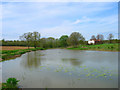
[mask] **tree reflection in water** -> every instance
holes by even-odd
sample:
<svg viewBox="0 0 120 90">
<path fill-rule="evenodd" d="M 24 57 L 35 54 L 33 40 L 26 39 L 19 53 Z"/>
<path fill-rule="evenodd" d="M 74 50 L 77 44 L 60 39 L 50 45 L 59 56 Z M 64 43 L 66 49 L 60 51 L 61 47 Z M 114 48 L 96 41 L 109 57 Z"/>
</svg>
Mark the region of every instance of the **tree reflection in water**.
<svg viewBox="0 0 120 90">
<path fill-rule="evenodd" d="M 71 65 L 76 66 L 80 66 L 82 63 L 83 62 L 75 58 L 63 58 L 62 61 L 66 63 L 69 62 L 70 62 Z"/>
<path fill-rule="evenodd" d="M 41 57 L 37 51 L 32 52 L 26 53 L 27 54 L 22 57 L 23 61 L 22 59 L 22 65 L 26 68 L 36 68 L 41 65 Z"/>
</svg>

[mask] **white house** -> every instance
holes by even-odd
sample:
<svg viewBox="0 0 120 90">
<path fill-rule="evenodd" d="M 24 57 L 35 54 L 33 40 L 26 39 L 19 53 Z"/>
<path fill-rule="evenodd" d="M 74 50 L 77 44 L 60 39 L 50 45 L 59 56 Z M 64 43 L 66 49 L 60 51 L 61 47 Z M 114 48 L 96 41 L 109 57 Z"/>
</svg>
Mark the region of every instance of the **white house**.
<svg viewBox="0 0 120 90">
<path fill-rule="evenodd" d="M 89 39 L 88 44 L 95 44 L 95 40 L 90 40 Z"/>
</svg>

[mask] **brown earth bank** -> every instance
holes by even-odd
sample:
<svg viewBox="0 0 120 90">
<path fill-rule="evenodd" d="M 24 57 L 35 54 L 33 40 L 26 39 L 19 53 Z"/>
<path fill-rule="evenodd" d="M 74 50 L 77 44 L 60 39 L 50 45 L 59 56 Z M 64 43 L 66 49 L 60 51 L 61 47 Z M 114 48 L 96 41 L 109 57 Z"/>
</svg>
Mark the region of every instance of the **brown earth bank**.
<svg viewBox="0 0 120 90">
<path fill-rule="evenodd" d="M 27 48 L 29 47 L 20 46 L 0 46 L 0 50 L 11 50 L 24 49 L 29 49 Z M 35 47 L 30 47 L 28 48 L 33 48 Z"/>
<path fill-rule="evenodd" d="M 30 47 L 28 50 L 28 47 L 14 46 L 0 46 L 1 50 L 0 48 L 0 62 L 3 61 L 11 59 L 18 57 L 27 52 L 35 51 L 40 50 L 45 50 L 45 48 L 36 47 L 38 48 Z"/>
</svg>

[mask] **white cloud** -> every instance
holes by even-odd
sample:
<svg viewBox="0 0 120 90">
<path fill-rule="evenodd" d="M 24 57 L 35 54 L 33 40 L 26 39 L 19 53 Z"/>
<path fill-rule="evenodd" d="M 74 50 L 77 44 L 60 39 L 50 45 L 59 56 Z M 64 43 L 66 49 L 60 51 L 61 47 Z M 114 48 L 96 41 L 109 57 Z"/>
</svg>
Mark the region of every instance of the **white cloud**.
<svg viewBox="0 0 120 90">
<path fill-rule="evenodd" d="M 92 21 L 93 19 L 88 18 L 84 16 L 85 17 L 81 17 L 83 18 L 77 20 L 74 22 L 72 23 L 75 24 L 76 24 L 88 22 Z"/>
<path fill-rule="evenodd" d="M 77 19 L 79 20 L 77 20 L 72 24 L 77 24 L 81 22 L 81 20 Z"/>
</svg>

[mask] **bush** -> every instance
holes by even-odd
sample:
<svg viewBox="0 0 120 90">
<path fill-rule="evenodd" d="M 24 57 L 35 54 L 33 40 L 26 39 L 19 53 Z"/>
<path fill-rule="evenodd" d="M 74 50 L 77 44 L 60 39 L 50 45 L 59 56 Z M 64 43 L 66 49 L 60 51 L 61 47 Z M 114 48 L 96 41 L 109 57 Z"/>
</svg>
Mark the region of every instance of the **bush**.
<svg viewBox="0 0 120 90">
<path fill-rule="evenodd" d="M 19 81 L 20 80 L 18 80 L 15 78 L 8 78 L 6 81 L 6 83 L 2 83 L 2 89 L 5 90 L 7 88 L 18 88 L 18 86 L 17 86 Z"/>
<path fill-rule="evenodd" d="M 19 81 L 20 80 L 16 80 L 16 78 L 9 78 L 8 80 L 7 78 L 7 82 L 6 80 L 7 84 L 12 84 L 10 85 L 16 86 Z"/>
</svg>

